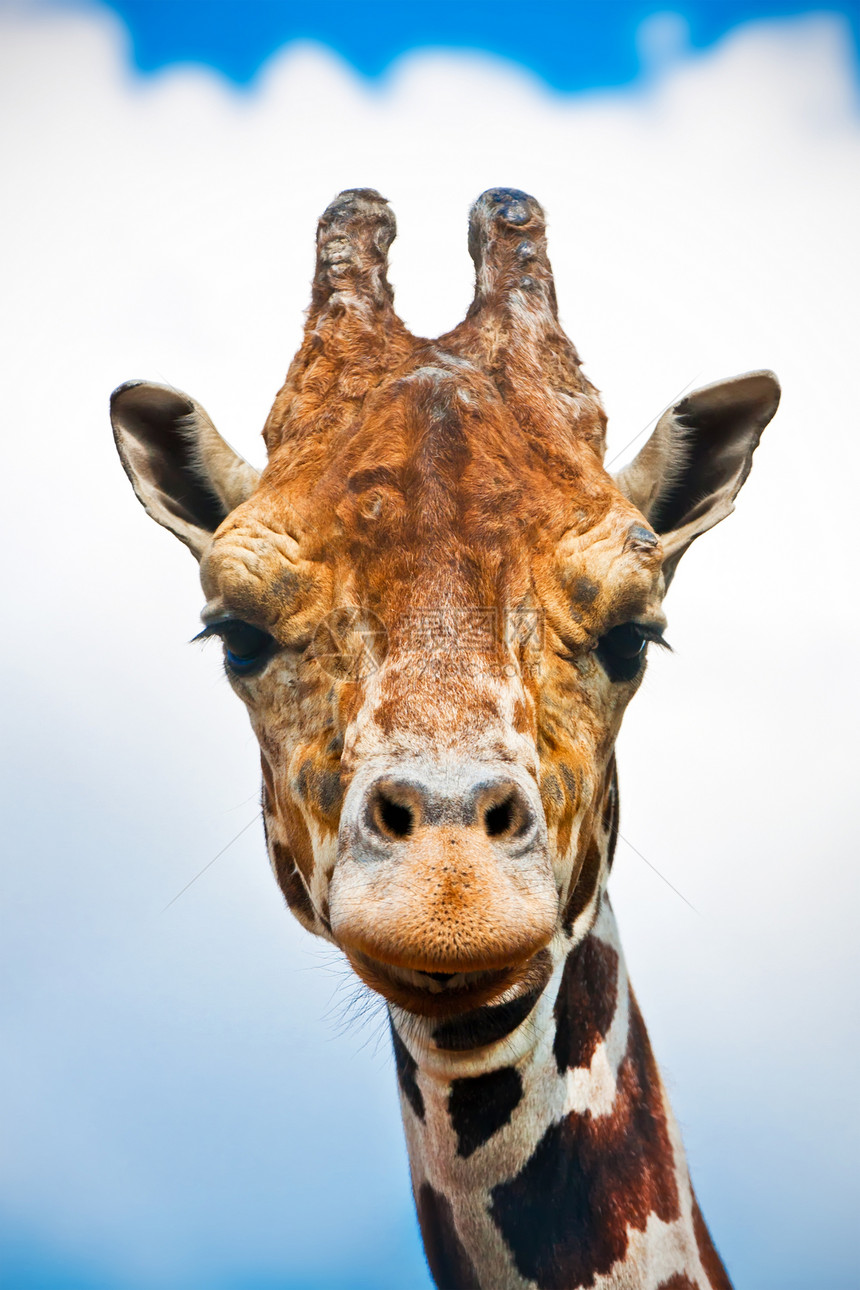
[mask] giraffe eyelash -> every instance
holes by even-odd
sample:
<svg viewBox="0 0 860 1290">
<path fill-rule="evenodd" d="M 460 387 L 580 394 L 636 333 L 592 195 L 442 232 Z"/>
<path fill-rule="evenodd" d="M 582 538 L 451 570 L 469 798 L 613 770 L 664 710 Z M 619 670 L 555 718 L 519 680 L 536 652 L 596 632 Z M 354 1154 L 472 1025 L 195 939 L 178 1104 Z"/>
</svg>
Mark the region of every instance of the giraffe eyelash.
<svg viewBox="0 0 860 1290">
<path fill-rule="evenodd" d="M 663 634 L 663 629 L 655 624 L 640 623 L 634 622 L 631 625 L 637 634 L 645 641 L 655 644 L 663 649 L 673 652 L 673 648 Z"/>
<path fill-rule="evenodd" d="M 191 641 L 204 641 L 213 636 L 219 636 L 224 644 L 226 668 L 232 676 L 248 676 L 261 671 L 277 647 L 276 642 L 269 633 L 240 619 L 224 618 L 208 624 Z"/>
<path fill-rule="evenodd" d="M 198 633 L 191 638 L 189 642 L 191 644 L 201 642 L 221 634 L 225 622 L 230 620 L 221 620 L 208 624 Z"/>
</svg>

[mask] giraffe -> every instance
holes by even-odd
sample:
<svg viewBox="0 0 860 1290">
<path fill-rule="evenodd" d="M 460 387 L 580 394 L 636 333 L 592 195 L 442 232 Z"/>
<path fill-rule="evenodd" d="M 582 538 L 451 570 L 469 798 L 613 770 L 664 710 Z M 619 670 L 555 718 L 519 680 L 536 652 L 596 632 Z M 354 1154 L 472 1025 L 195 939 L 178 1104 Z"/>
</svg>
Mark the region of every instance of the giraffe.
<svg viewBox="0 0 860 1290">
<path fill-rule="evenodd" d="M 263 815 L 269 858 L 287 904 L 305 928 L 339 947 L 358 976 L 387 1003 L 415 1203 L 430 1271 L 439 1290 L 723 1290 L 731 1285 L 694 1197 L 682 1144 L 628 977 L 607 888 L 620 817 L 614 746 L 624 710 L 641 682 L 648 645 L 665 645 L 663 598 L 680 558 L 695 538 L 729 514 L 780 394 L 774 374 L 757 371 L 688 393 L 665 412 L 636 458 L 613 479 L 603 467 L 606 420 L 599 396 L 559 323 L 542 207 L 529 195 L 502 187 L 482 194 L 471 211 L 468 246 L 476 269 L 475 297 L 462 324 L 434 341 L 413 336 L 395 314 L 386 261 L 396 224 L 386 200 L 369 188 L 343 191 L 320 217 L 311 303 L 302 342 L 264 427 L 268 463 L 259 474 L 229 447 L 198 402 L 170 387 L 132 380 L 113 392 L 110 415 L 121 460 L 146 511 L 187 545 L 198 560 L 205 602 L 202 637 L 220 637 L 230 684 L 246 705 L 261 750 Z"/>
</svg>

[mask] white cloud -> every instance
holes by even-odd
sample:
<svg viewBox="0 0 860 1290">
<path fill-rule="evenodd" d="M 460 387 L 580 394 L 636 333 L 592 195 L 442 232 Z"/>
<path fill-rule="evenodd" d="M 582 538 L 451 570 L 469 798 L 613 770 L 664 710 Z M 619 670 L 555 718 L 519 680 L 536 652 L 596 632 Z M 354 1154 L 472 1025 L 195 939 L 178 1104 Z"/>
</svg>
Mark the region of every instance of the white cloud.
<svg viewBox="0 0 860 1290">
<path fill-rule="evenodd" d="M 252 738 L 210 655 L 187 649 L 200 601 L 193 562 L 137 509 L 113 454 L 105 406 L 110 388 L 135 374 L 174 383 L 198 396 L 236 446 L 259 462 L 258 431 L 301 333 L 317 215 L 340 187 L 372 184 L 391 198 L 402 230 L 391 256 L 400 312 L 416 331 L 441 332 L 461 317 L 471 296 L 465 213 L 483 187 L 506 182 L 533 191 L 547 207 L 562 314 L 607 402 L 618 450 L 683 387 L 766 364 L 783 377 L 784 401 L 734 516 L 689 555 L 668 603 L 676 656 L 658 659 L 627 719 L 622 745 L 623 832 L 699 909 L 697 917 L 623 844 L 613 885 L 632 968 L 685 1128 L 706 1210 L 740 1283 L 805 1286 L 823 1248 L 847 1254 L 847 1111 L 858 1044 L 845 1019 L 856 1014 L 855 736 L 858 627 L 854 482 L 859 461 L 856 404 L 860 115 L 843 28 L 831 17 L 745 28 L 710 53 L 673 59 L 649 88 L 561 99 L 522 71 L 476 55 L 422 54 L 403 59 L 381 87 L 369 87 L 327 51 L 304 46 L 273 59 L 255 93 L 236 92 L 205 71 L 182 69 L 137 81 L 123 67 L 124 36 L 109 19 L 2 15 L 4 241 L 5 672 L 13 729 L 6 762 L 11 1033 L 20 1046 L 4 1098 L 19 1159 L 0 1173 L 2 1207 L 56 1248 L 109 1267 L 116 1287 L 169 1285 L 281 1267 L 299 1276 L 364 1260 L 374 1271 L 412 1221 L 390 1064 L 324 1019 L 329 987 L 313 946 L 281 909 L 256 834 L 247 834 L 163 916 L 158 911 L 253 814 L 258 775 Z M 807 1224 L 787 1231 L 784 1215 L 804 1204 Z M 419 1283 L 414 1242 L 400 1264 Z"/>
</svg>

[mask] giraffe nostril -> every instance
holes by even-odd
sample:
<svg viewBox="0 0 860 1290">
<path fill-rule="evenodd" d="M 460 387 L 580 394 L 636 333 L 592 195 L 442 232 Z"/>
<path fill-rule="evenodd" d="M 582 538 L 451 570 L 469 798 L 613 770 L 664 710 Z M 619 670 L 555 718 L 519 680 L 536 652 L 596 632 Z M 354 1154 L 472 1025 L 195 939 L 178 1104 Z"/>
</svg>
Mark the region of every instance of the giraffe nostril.
<svg viewBox="0 0 860 1290">
<path fill-rule="evenodd" d="M 358 785 L 355 799 L 360 808 L 356 838 L 359 848 L 368 847 L 367 854 L 404 858 L 413 843 L 423 855 L 441 847 L 449 857 L 451 845 L 471 854 L 472 848 L 500 848 L 507 853 L 511 848 L 524 855 L 535 844 L 540 830 L 539 815 L 530 798 L 531 784 L 520 786 L 510 774 L 494 774 L 479 779 L 473 774 L 463 775 L 460 783 L 450 770 L 440 784 L 424 774 L 407 777 L 379 776 L 366 786 Z"/>
<path fill-rule="evenodd" d="M 494 842 L 509 843 L 525 839 L 535 825 L 535 816 L 525 795 L 515 786 L 510 786 L 506 792 L 502 789 L 503 796 L 497 790 L 491 790 L 486 796 L 490 799 L 479 813 L 486 836 Z"/>
<path fill-rule="evenodd" d="M 487 835 L 493 838 L 502 837 L 511 831 L 515 815 L 514 795 L 510 795 L 503 800 L 489 807 L 486 811 L 484 817 L 484 824 Z"/>
<path fill-rule="evenodd" d="M 396 802 L 382 792 L 377 792 L 373 813 L 375 822 L 380 831 L 388 836 L 398 840 L 403 840 L 411 836 L 415 827 L 415 818 L 413 810 L 408 804 Z"/>
</svg>

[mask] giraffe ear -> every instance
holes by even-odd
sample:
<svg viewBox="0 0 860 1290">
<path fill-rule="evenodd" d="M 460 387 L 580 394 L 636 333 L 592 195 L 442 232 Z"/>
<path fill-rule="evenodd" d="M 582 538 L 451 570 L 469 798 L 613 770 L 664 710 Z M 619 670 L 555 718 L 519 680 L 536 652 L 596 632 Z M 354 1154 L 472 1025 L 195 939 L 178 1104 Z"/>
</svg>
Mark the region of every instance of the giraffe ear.
<svg viewBox="0 0 860 1290">
<path fill-rule="evenodd" d="M 115 442 L 124 468 L 138 498 L 149 515 L 183 541 L 199 560 L 211 541 L 211 535 L 227 515 L 252 494 L 260 474 L 222 439 L 201 405 L 173 387 L 132 380 L 117 388 L 111 396 L 110 412 Z"/>
<path fill-rule="evenodd" d="M 751 468 L 753 453 L 764 429 L 777 409 L 781 391 L 776 377 L 771 371 L 757 371 L 703 387 L 683 397 L 662 415 L 652 435 L 634 460 L 614 478 L 621 492 L 644 514 L 661 538 L 665 554 L 663 567 L 667 586 L 673 576 L 678 562 L 695 538 L 721 521 L 734 509 L 734 501 Z"/>
</svg>

